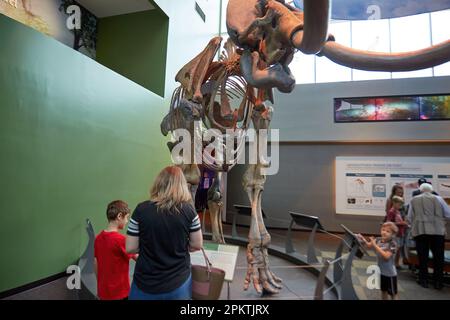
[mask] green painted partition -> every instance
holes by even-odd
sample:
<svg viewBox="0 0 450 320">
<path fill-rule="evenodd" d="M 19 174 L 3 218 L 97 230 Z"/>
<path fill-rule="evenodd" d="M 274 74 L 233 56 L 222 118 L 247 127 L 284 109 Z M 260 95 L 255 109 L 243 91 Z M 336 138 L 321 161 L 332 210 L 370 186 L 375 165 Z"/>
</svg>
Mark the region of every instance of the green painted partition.
<svg viewBox="0 0 450 320">
<path fill-rule="evenodd" d="M 97 56 L 97 61 L 123 75 L 148 89 L 164 97 L 166 64 L 169 18 L 160 10 L 153 10 L 109 17 L 99 19 L 98 27 Z"/>
<path fill-rule="evenodd" d="M 83 251 L 87 242 L 85 227 L 85 218 L 90 218 L 97 232 L 106 225 L 105 210 L 108 202 L 115 199 L 127 200 L 132 208 L 147 197 L 149 187 L 158 171 L 170 162 L 164 140 L 159 131 L 159 124 L 167 109 L 166 103 L 162 98 L 64 45 L 4 16 L 0 15 L 0 151 L 0 188 L 1 192 L 0 211 L 0 251 L 2 256 L 0 266 L 0 292 L 17 287 L 65 271 L 67 266 L 75 262 Z"/>
</svg>

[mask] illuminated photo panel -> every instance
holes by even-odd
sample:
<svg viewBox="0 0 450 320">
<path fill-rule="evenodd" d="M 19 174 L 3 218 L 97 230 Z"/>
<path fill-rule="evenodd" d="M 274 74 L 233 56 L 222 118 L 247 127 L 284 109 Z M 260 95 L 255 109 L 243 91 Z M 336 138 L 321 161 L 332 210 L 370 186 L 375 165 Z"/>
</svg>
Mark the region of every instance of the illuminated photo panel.
<svg viewBox="0 0 450 320">
<path fill-rule="evenodd" d="M 334 98 L 334 112 L 335 122 L 354 122 L 399 121 L 416 121 L 439 120 L 450 120 L 450 94 L 446 95 L 403 96 L 383 97 L 344 98 Z"/>
</svg>

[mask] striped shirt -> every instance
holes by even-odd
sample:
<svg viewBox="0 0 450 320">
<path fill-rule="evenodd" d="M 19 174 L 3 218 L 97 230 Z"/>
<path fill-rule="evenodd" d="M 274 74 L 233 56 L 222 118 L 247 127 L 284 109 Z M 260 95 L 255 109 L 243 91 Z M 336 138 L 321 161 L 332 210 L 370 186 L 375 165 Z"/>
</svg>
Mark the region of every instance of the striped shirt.
<svg viewBox="0 0 450 320">
<path fill-rule="evenodd" d="M 158 210 L 156 204 L 150 201 L 145 201 L 137 206 L 133 213 L 128 226 L 127 234 L 131 236 L 139 237 L 139 257 L 136 264 L 134 275 L 134 281 L 138 288 L 143 291 L 152 294 L 169 292 L 175 290 L 187 280 L 190 274 L 189 234 L 193 232 L 199 231 L 201 227 L 199 218 L 193 206 L 187 203 L 183 204 L 178 212 L 171 212 L 163 210 Z"/>
<path fill-rule="evenodd" d="M 127 233 L 128 234 L 134 236 L 139 236 L 139 223 L 133 219 L 131 218 L 128 226 Z M 200 220 L 198 214 L 196 214 L 189 228 L 190 233 L 191 232 L 194 232 L 200 230 L 201 228 Z"/>
</svg>

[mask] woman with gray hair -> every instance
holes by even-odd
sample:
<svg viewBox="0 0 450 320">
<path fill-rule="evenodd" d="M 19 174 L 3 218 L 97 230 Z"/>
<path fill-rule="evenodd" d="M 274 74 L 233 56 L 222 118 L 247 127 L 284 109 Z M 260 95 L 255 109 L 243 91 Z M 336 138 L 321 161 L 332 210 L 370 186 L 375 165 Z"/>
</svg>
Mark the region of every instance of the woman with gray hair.
<svg viewBox="0 0 450 320">
<path fill-rule="evenodd" d="M 416 243 L 416 248 L 419 261 L 419 284 L 423 287 L 428 287 L 428 258 L 430 248 L 433 255 L 434 285 L 436 289 L 442 289 L 443 285 L 443 273 L 445 242 L 446 226 L 445 218 L 450 218 L 450 209 L 442 198 L 432 194 L 433 188 L 431 184 L 423 183 L 420 187 L 421 194 L 415 197 L 411 200 L 407 219 L 411 225 L 411 233 Z"/>
</svg>

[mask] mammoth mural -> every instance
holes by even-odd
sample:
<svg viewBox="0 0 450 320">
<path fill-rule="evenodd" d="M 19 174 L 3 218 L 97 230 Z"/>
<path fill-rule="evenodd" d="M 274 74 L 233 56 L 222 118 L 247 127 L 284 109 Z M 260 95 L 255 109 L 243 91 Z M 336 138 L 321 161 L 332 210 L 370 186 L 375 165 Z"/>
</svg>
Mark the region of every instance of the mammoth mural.
<svg viewBox="0 0 450 320">
<path fill-rule="evenodd" d="M 229 38 L 218 61 L 213 60 L 223 41 L 220 37 L 213 38 L 202 52 L 179 71 L 175 79 L 181 84 L 174 92 L 169 112 L 161 124 L 161 130 L 164 135 L 172 133 L 174 140 L 168 144 L 171 151 L 181 142 L 176 129 L 185 129 L 193 136 L 202 141 L 201 136 L 206 129 L 214 129 L 222 134 L 215 137 L 215 143 L 231 156 L 224 161 L 224 154 L 211 154 L 205 149 L 200 150 L 203 156 L 202 165 L 216 171 L 216 180 L 208 195 L 212 225 L 213 241 L 224 242 L 221 225 L 222 201 L 220 183 L 222 173 L 231 170 L 236 163 L 245 143 L 246 132 L 252 123 L 256 132 L 269 127 L 273 109 L 264 103 L 273 100 L 273 88 L 285 93 L 291 93 L 295 86 L 295 79 L 290 70 L 289 65 L 296 51 L 324 56 L 338 64 L 357 69 L 373 71 L 408 71 L 432 67 L 450 61 L 450 40 L 421 50 L 403 53 L 380 53 L 357 50 L 340 45 L 328 31 L 331 0 L 304 0 L 304 12 L 292 7 L 282 0 L 229 0 L 226 21 Z M 243 186 L 249 198 L 252 210 L 247 256 L 248 267 L 244 285 L 245 290 L 252 284 L 257 292 L 278 293 L 282 282 L 270 269 L 268 251 L 271 238 L 264 224 L 261 208 L 261 199 L 266 177 L 263 169 L 269 165 L 266 160 L 257 158 L 257 164 L 249 164 L 243 178 Z M 200 171 L 192 156 L 199 147 L 192 143 L 191 154 L 180 162 L 194 197 L 200 178 Z M 232 138 L 234 142 L 231 146 L 225 143 L 230 137 L 230 130 L 236 133 Z"/>
</svg>

